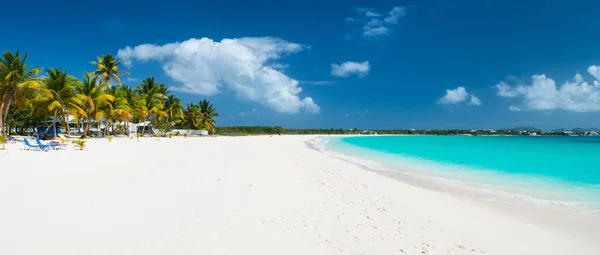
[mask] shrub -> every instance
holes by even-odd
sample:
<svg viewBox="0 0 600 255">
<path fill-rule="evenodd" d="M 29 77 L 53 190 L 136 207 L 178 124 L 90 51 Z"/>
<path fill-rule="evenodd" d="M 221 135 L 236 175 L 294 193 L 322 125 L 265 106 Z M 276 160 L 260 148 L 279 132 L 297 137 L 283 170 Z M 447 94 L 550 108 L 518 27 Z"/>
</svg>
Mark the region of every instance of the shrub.
<svg viewBox="0 0 600 255">
<path fill-rule="evenodd" d="M 73 143 L 74 144 L 78 147 L 79 147 L 80 150 L 84 150 L 84 149 L 86 145 L 86 141 L 84 140 L 74 140 Z"/>
<path fill-rule="evenodd" d="M 0 134 L 0 144 L 2 144 L 2 148 L 3 150 L 5 149 L 6 139 L 6 135 L 4 134 Z"/>
</svg>

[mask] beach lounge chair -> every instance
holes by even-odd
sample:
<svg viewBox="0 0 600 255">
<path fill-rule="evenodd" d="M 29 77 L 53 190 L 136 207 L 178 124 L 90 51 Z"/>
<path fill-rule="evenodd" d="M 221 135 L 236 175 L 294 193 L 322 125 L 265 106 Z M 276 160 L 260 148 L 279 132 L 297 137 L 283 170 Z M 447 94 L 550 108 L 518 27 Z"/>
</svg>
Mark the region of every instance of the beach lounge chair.
<svg viewBox="0 0 600 255">
<path fill-rule="evenodd" d="M 60 144 L 52 143 L 44 144 L 37 138 L 35 138 L 36 142 L 40 147 L 40 148 L 44 147 L 56 150 L 57 149 L 59 149 Z"/>
<path fill-rule="evenodd" d="M 64 139 L 65 141 L 69 141 L 69 137 L 68 139 L 65 135 L 61 134 L 56 135 L 60 138 Z"/>
<path fill-rule="evenodd" d="M 17 139 L 16 139 L 13 137 L 9 137 L 7 140 L 8 143 L 14 143 L 12 144 L 17 143 Z"/>
<path fill-rule="evenodd" d="M 25 150 L 38 150 L 45 151 L 49 149 L 49 146 L 34 145 L 30 144 L 28 140 L 25 138 L 24 137 L 24 142 Z"/>
</svg>

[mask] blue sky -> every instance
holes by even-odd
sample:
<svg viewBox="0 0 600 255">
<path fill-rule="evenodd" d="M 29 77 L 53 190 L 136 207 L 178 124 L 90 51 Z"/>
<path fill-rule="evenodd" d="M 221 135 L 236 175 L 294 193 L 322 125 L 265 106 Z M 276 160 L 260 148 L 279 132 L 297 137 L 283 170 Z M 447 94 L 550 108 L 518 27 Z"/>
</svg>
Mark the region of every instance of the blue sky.
<svg viewBox="0 0 600 255">
<path fill-rule="evenodd" d="M 596 31 L 600 24 L 597 14 L 600 2 L 577 0 L 565 2 L 556 0 L 506 1 L 494 0 L 332 1 L 171 1 L 147 1 L 143 3 L 103 1 L 101 5 L 76 1 L 29 1 L 25 4 L 3 3 L 6 24 L 0 40 L 0 49 L 28 51 L 31 66 L 64 68 L 77 77 L 94 68 L 88 63 L 103 53 L 111 53 L 125 60 L 132 75 L 122 79 L 125 84 L 135 86 L 145 77 L 151 76 L 173 87 L 184 102 L 196 102 L 205 98 L 212 100 L 220 112 L 219 125 L 281 125 L 286 127 L 403 128 L 504 128 L 519 126 L 534 126 L 548 129 L 600 126 L 600 50 Z"/>
</svg>

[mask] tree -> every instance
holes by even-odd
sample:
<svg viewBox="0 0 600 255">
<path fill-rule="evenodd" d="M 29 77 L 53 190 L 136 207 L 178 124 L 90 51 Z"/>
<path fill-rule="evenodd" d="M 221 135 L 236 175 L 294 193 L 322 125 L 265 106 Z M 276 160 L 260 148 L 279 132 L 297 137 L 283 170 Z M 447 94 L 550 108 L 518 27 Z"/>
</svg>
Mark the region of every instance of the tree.
<svg viewBox="0 0 600 255">
<path fill-rule="evenodd" d="M 169 95 L 165 101 L 164 104 L 164 110 L 166 114 L 167 120 L 168 121 L 172 122 L 176 122 L 181 121 L 183 114 L 183 108 L 181 104 L 181 100 L 173 95 Z"/>
<path fill-rule="evenodd" d="M 26 105 L 29 101 L 26 95 L 30 95 L 41 86 L 39 82 L 35 77 L 40 71 L 40 68 L 35 68 L 29 69 L 29 66 L 25 64 L 27 57 L 27 53 L 21 58 L 19 51 L 15 54 L 9 51 L 5 51 L 0 60 L 0 133 L 4 132 L 6 116 L 11 105 L 14 104 L 21 106 Z"/>
<path fill-rule="evenodd" d="M 202 115 L 202 113 L 198 105 L 189 102 L 183 112 L 182 119 L 182 126 L 185 128 L 194 129 L 198 129 L 201 121 Z"/>
<path fill-rule="evenodd" d="M 215 132 L 216 122 L 216 118 L 214 118 L 220 115 L 216 112 L 216 109 L 209 101 L 205 99 L 205 100 L 201 101 L 199 105 L 201 113 L 201 123 L 202 127 L 201 128 L 211 131 L 213 133 Z"/>
<path fill-rule="evenodd" d="M 154 77 L 149 77 L 142 81 L 141 85 L 137 88 L 138 94 L 143 100 L 145 112 L 143 118 L 144 126 L 146 121 L 150 118 L 152 121 L 152 127 L 156 129 L 156 122 L 159 117 L 166 115 L 163 109 L 164 107 L 163 100 L 168 96 L 163 93 L 167 93 L 169 88 L 160 83 L 155 82 Z M 144 135 L 145 131 L 145 126 L 143 127 L 141 135 Z"/>
<path fill-rule="evenodd" d="M 77 87 L 77 92 L 83 96 L 83 102 L 82 107 L 85 112 L 85 115 L 87 120 L 84 124 L 84 136 L 86 136 L 91 126 L 92 119 L 99 120 L 102 116 L 97 115 L 97 111 L 104 103 L 110 102 L 114 100 L 113 96 L 105 93 L 106 88 L 108 87 L 108 83 L 104 82 L 100 84 L 97 77 L 93 77 L 88 73 L 84 73 L 84 78 L 83 83 L 80 83 Z"/>
<path fill-rule="evenodd" d="M 125 128 L 127 131 L 129 130 L 128 123 L 133 120 L 133 117 L 143 118 L 146 114 L 146 110 L 144 104 L 144 100 L 138 95 L 137 91 L 133 90 L 130 86 L 120 86 L 121 95 L 124 104 L 128 105 L 129 111 L 127 112 L 123 112 L 123 116 L 121 116 L 121 120 L 127 124 Z"/>
<path fill-rule="evenodd" d="M 120 60 L 117 61 L 111 54 L 104 54 L 100 57 L 97 57 L 97 61 L 91 62 L 91 64 L 95 65 L 97 69 L 92 74 L 100 77 L 102 82 L 109 83 L 112 78 L 120 85 L 122 84 L 120 79 L 120 75 L 126 75 L 130 73 L 118 69 L 122 61 Z"/>
<path fill-rule="evenodd" d="M 25 128 L 32 124 L 36 117 L 33 114 L 33 108 L 29 105 L 20 107 L 12 107 L 8 112 L 6 116 L 6 120 L 5 125 L 10 128 L 16 128 L 18 133 L 22 133 Z"/>
<path fill-rule="evenodd" d="M 129 106 L 125 100 L 122 95 L 122 91 L 117 87 L 109 87 L 105 94 L 111 95 L 114 99 L 111 101 L 107 101 L 98 107 L 98 118 L 104 118 L 106 121 L 106 126 L 104 132 L 106 136 L 109 126 L 120 120 L 125 122 L 129 120 L 130 110 Z"/>
<path fill-rule="evenodd" d="M 51 125 L 49 125 L 45 131 L 46 136 L 50 128 L 54 127 L 54 135 L 58 134 L 57 133 L 56 123 L 58 118 L 58 114 L 63 112 L 82 115 L 86 113 L 81 107 L 86 96 L 76 93 L 76 87 L 79 85 L 80 81 L 72 76 L 68 75 L 68 72 L 63 72 L 55 68 L 46 71 L 48 77 L 43 79 L 43 87 L 41 88 L 46 96 L 40 96 L 34 100 L 34 104 L 40 107 L 44 107 L 47 111 L 53 115 L 53 120 Z M 65 121 L 64 116 L 62 121 Z"/>
</svg>

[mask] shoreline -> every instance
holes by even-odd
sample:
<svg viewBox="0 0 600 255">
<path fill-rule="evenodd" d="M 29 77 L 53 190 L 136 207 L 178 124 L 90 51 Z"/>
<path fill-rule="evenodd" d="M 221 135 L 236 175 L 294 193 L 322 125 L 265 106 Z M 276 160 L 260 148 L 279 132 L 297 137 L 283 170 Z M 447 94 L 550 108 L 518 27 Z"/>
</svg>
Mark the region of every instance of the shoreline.
<svg viewBox="0 0 600 255">
<path fill-rule="evenodd" d="M 588 211 L 582 211 L 560 204 L 533 202 L 538 199 L 521 194 L 515 194 L 499 190 L 484 190 L 479 187 L 475 187 L 459 181 L 450 183 L 445 177 L 439 177 L 447 181 L 436 180 L 436 175 L 417 174 L 406 166 L 391 165 L 368 158 L 351 155 L 329 148 L 321 142 L 327 137 L 319 137 L 304 143 L 310 148 L 328 156 L 349 162 L 367 171 L 373 172 L 399 182 L 432 191 L 449 194 L 455 197 L 510 216 L 526 224 L 532 224 L 542 227 L 549 227 L 576 237 L 592 244 L 600 238 L 600 215 L 596 210 L 592 213 Z M 322 143 L 321 147 L 314 143 Z"/>
<path fill-rule="evenodd" d="M 0 195 L 0 254 L 129 254 L 328 254 L 462 254 L 561 255 L 566 254 L 591 255 L 600 254 L 600 245 L 540 223 L 532 224 L 478 201 L 443 190 L 434 190 L 394 179 L 309 148 L 306 142 L 319 136 L 249 136 L 245 137 L 183 138 L 140 138 L 140 142 L 116 137 L 110 144 L 106 139 L 89 139 L 85 151 L 74 150 L 39 152 L 19 150 L 19 145 L 9 144 L 7 151 L 1 152 Z"/>
</svg>

